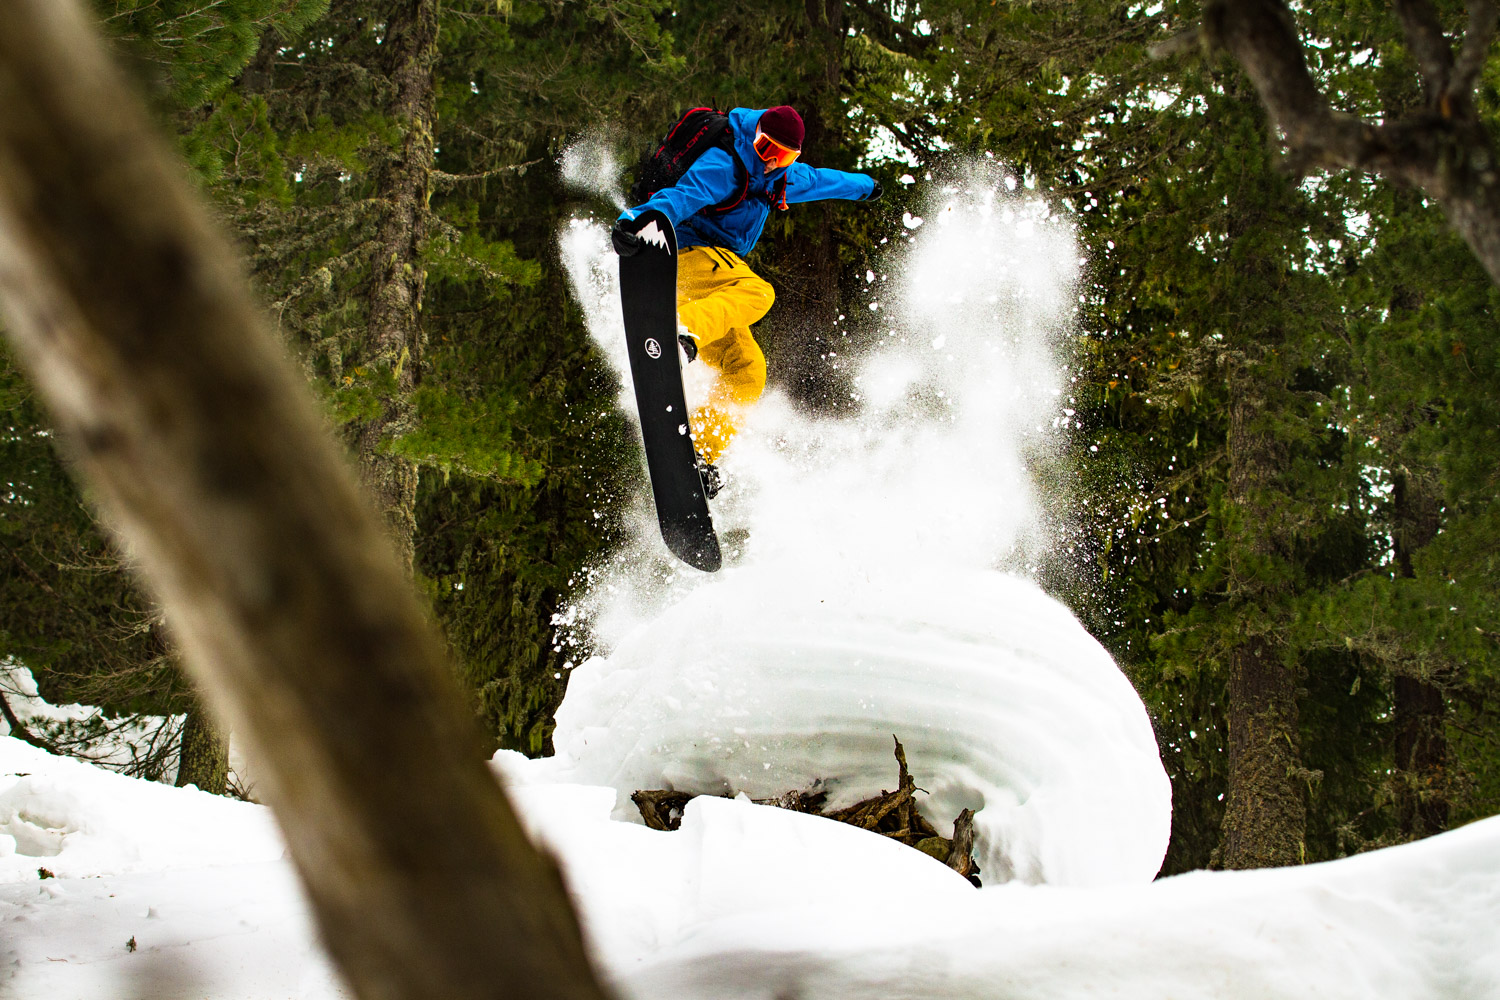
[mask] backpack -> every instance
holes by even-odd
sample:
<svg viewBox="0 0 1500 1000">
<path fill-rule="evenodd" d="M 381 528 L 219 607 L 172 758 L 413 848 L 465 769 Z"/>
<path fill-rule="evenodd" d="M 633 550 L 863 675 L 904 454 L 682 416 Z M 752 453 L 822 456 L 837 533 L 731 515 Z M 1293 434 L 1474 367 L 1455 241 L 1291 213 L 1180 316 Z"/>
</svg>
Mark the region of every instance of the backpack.
<svg viewBox="0 0 1500 1000">
<path fill-rule="evenodd" d="M 749 191 L 749 173 L 734 150 L 734 138 L 728 116 L 710 107 L 698 107 L 686 111 L 666 134 L 657 151 L 643 155 L 637 173 L 637 179 L 629 192 L 633 204 L 642 204 L 658 191 L 674 185 L 703 153 L 712 148 L 720 148 L 728 152 L 735 167 L 735 189 L 725 200 L 702 211 L 714 215 L 726 213 L 741 203 Z"/>
</svg>

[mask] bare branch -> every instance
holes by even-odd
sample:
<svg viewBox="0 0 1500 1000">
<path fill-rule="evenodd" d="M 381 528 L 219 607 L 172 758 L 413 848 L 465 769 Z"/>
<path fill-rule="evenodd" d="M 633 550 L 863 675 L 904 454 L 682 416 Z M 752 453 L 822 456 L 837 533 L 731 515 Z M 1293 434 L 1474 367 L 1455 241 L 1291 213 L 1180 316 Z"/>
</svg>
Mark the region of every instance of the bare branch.
<svg viewBox="0 0 1500 1000">
<path fill-rule="evenodd" d="M 1204 43 L 1203 34 L 1199 27 L 1195 26 L 1164 40 L 1152 44 L 1146 49 L 1149 59 L 1160 61 L 1193 52 L 1201 51 Z"/>
<path fill-rule="evenodd" d="M 1500 9 L 1490 0 L 1470 0 L 1470 20 L 1455 67 L 1443 96 L 1447 105 L 1457 102 L 1471 104 L 1471 92 L 1482 70 L 1500 18 Z"/>
<path fill-rule="evenodd" d="M 1453 55 L 1450 43 L 1443 31 L 1436 12 L 1427 0 L 1395 0 L 1394 6 L 1402 27 L 1408 47 L 1416 61 L 1423 81 L 1429 107 L 1434 107 L 1442 94 L 1446 91 L 1453 69 Z"/>
<path fill-rule="evenodd" d="M 868 0 L 847 0 L 849 6 L 865 16 L 875 27 L 883 43 L 895 46 L 907 53 L 921 52 L 930 46 L 932 38 L 918 34 L 877 7 Z"/>
<path fill-rule="evenodd" d="M 1293 148 L 1318 147 L 1334 118 L 1324 96 L 1318 89 L 1308 69 L 1292 15 L 1281 0 L 1212 0 L 1205 10 L 1204 28 L 1213 44 L 1227 49 L 1245 69 L 1271 116 L 1273 122 Z"/>
<path fill-rule="evenodd" d="M 1440 202 L 1452 226 L 1463 237 L 1495 282 L 1500 285 L 1500 160 L 1489 128 L 1476 117 L 1466 90 L 1454 95 L 1440 94 L 1437 106 L 1420 115 L 1380 125 L 1333 111 L 1309 73 L 1292 15 L 1284 0 L 1211 0 L 1205 7 L 1203 29 L 1213 46 L 1227 49 L 1244 68 L 1289 150 L 1288 162 L 1300 170 L 1353 168 L 1380 173 L 1389 179 L 1418 187 Z M 1410 42 L 1431 73 L 1446 65 L 1434 39 L 1435 20 L 1425 0 L 1398 0 Z M 1491 0 L 1476 0 L 1459 72 L 1451 72 L 1452 80 L 1467 80 L 1478 73 L 1498 19 Z M 1441 79 L 1450 80 L 1451 65 Z"/>
<path fill-rule="evenodd" d="M 0 715 L 8 725 L 9 729 L 8 735 L 51 753 L 57 753 L 56 747 L 44 738 L 33 733 L 18 717 L 5 697 L 4 692 L 0 692 Z"/>
<path fill-rule="evenodd" d="M 430 174 L 433 185 L 437 187 L 451 187 L 461 183 L 469 183 L 491 179 L 513 173 L 522 177 L 529 168 L 541 162 L 540 158 L 521 163 L 513 164 L 478 173 L 468 174 L 452 174 L 437 170 Z"/>
</svg>

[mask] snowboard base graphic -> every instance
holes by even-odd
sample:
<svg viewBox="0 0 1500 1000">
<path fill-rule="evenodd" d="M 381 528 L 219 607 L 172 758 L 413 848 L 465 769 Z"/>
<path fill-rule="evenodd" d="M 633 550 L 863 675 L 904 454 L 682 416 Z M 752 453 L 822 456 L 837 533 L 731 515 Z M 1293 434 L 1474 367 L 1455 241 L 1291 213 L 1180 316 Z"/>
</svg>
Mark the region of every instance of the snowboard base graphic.
<svg viewBox="0 0 1500 1000">
<path fill-rule="evenodd" d="M 662 537 L 670 551 L 688 565 L 708 573 L 719 570 L 722 560 L 720 546 L 712 524 L 701 479 L 696 465 L 678 355 L 676 306 L 677 248 L 674 228 L 662 213 L 652 210 L 637 217 L 631 226 L 644 243 L 637 253 L 620 256 L 620 289 L 630 364 L 653 495 Z"/>
</svg>

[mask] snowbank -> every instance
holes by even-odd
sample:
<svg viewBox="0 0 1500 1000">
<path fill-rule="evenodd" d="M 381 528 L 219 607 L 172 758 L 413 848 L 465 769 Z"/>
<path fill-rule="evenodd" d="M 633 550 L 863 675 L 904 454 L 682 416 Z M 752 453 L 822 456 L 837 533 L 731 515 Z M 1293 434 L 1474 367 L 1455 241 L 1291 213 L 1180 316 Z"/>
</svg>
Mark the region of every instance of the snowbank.
<svg viewBox="0 0 1500 1000">
<path fill-rule="evenodd" d="M 1136 887 L 1088 891 L 1016 886 L 981 890 L 963 898 L 895 898 L 883 906 L 829 904 L 708 923 L 680 947 L 662 952 L 627 978 L 628 993 L 636 997 L 693 997 L 697 1000 L 771 1000 L 792 996 L 839 1000 L 1042 998 L 1068 1000 L 1106 996 L 1130 1000 L 1213 997 L 1219 1000 L 1475 1000 L 1500 996 L 1500 819 L 1491 819 L 1426 841 L 1309 867 L 1229 873 L 1197 873 Z"/>
<path fill-rule="evenodd" d="M 833 897 L 856 909 L 883 905 L 893 888 L 904 897 L 957 901 L 975 893 L 969 881 L 928 856 L 873 833 L 817 817 L 735 799 L 699 798 L 687 804 L 679 830 L 667 833 L 612 819 L 616 793 L 610 787 L 517 783 L 534 777 L 524 756 L 502 752 L 496 763 L 510 778 L 510 793 L 530 832 L 561 860 L 590 940 L 610 971 L 628 969 L 654 954 L 690 939 L 705 922 L 756 914 L 777 922 L 785 911 Z"/>
<path fill-rule="evenodd" d="M 1099 885 L 1150 881 L 1160 866 L 1170 833 L 1170 791 L 1147 715 L 1134 691 L 1105 652 L 1066 609 L 1025 580 L 992 572 L 823 576 L 811 569 L 792 575 L 761 565 L 726 571 L 629 636 L 609 657 L 591 660 L 573 671 L 555 735 L 557 757 L 533 763 L 538 780 L 607 785 L 619 791 L 617 817 L 636 816 L 628 794 L 648 787 L 769 798 L 791 790 L 826 789 L 836 809 L 895 786 L 892 735 L 906 747 L 923 814 L 946 836 L 961 808 L 976 809 L 976 857 L 987 885 L 1012 879 L 1063 885 Z"/>
<path fill-rule="evenodd" d="M 1500 818 L 1425 841 L 1309 868 L 1192 875 L 1141 885 L 1086 889 L 1012 884 L 980 890 L 920 853 L 843 824 L 738 800 L 698 799 L 688 805 L 680 832 L 664 833 L 612 819 L 617 794 L 611 787 L 539 783 L 531 761 L 503 754 L 496 762 L 529 829 L 559 858 L 603 970 L 629 997 L 758 1000 L 795 996 L 856 1000 L 1117 997 L 1126 1000 L 1165 998 L 1443 1000 L 1500 996 Z M 150 996 L 159 1000 L 329 1000 L 348 996 L 322 955 L 288 861 L 264 859 L 281 851 L 266 810 L 55 760 L 10 738 L 0 738 L 0 771 L 11 807 L 63 829 L 56 855 L 9 856 L 0 902 L 0 996 L 22 1000 L 105 1000 Z M 18 772 L 47 777 L 47 790 L 33 793 Z M 38 877 L 44 862 L 58 877 Z"/>
<path fill-rule="evenodd" d="M 60 876 L 84 877 L 281 859 L 285 850 L 268 809 L 187 788 L 181 789 L 121 775 L 75 760 L 57 757 L 15 739 L 0 737 L 0 883 L 36 880 L 38 867 Z"/>
</svg>

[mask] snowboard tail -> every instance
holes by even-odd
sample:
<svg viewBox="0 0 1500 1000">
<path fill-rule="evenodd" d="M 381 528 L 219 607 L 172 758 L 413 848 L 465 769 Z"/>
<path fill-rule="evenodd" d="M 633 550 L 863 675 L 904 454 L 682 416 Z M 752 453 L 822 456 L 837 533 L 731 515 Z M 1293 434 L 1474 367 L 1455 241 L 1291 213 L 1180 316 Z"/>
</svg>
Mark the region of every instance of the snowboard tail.
<svg viewBox="0 0 1500 1000">
<path fill-rule="evenodd" d="M 688 565 L 706 572 L 718 571 L 723 561 L 696 463 L 677 347 L 676 283 L 677 279 L 677 246 L 674 228 L 662 213 L 652 210 L 635 219 L 632 227 L 643 243 L 636 253 L 620 256 L 620 286 L 629 360 L 652 490 L 662 538 L 671 552 Z"/>
</svg>

